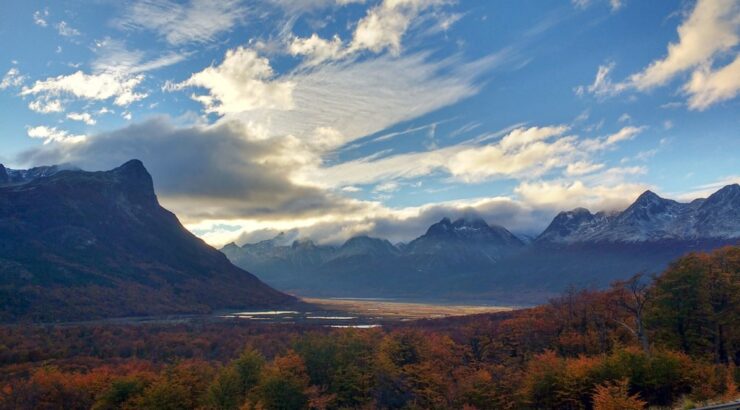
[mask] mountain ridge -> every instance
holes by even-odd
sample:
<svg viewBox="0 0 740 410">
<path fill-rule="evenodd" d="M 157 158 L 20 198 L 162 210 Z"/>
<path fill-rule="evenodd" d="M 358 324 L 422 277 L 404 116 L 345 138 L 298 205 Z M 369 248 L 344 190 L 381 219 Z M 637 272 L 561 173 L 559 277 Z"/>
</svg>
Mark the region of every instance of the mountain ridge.
<svg viewBox="0 0 740 410">
<path fill-rule="evenodd" d="M 132 160 L 110 171 L 55 170 L 0 187 L 0 321 L 32 320 L 50 322 L 108 317 L 179 313 L 203 313 L 218 309 L 295 304 L 295 299 L 271 288 L 249 273 L 231 264 L 225 256 L 185 229 L 174 214 L 160 206 L 154 191 L 152 178 L 140 160 Z"/>
<path fill-rule="evenodd" d="M 740 186 L 733 184 L 725 187 L 706 198 L 683 203 L 663 198 L 651 191 L 644 192 L 628 207 L 620 212 L 592 212 L 582 207 L 560 212 L 540 235 L 526 243 L 502 226 L 487 223 L 477 215 L 466 215 L 453 221 L 447 217 L 432 225 L 419 237 L 405 244 L 385 246 L 393 250 L 379 255 L 356 252 L 349 258 L 337 257 L 338 250 L 354 241 L 356 236 L 337 246 L 316 244 L 306 237 L 287 246 L 273 245 L 266 251 L 261 247 L 270 240 L 257 244 L 231 245 L 222 250 L 237 265 L 246 267 L 277 288 L 315 295 L 376 296 L 396 295 L 407 297 L 465 297 L 472 295 L 511 298 L 513 292 L 534 292 L 531 302 L 540 302 L 547 294 L 555 294 L 570 285 L 599 286 L 640 271 L 656 272 L 664 268 L 669 261 L 686 252 L 706 250 L 737 242 L 740 237 Z M 387 240 L 375 238 L 376 244 Z"/>
</svg>

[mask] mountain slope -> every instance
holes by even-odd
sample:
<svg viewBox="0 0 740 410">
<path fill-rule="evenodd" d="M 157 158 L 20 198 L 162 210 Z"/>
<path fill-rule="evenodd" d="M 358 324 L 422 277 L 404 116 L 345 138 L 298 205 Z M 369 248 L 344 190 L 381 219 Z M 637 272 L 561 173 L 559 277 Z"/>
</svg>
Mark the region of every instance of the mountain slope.
<svg viewBox="0 0 740 410">
<path fill-rule="evenodd" d="M 215 309 L 260 306 L 273 306 L 294 303 L 294 299 L 271 288 L 249 273 L 231 264 L 223 254 L 212 248 L 183 228 L 176 216 L 159 205 L 153 189 L 152 179 L 140 161 L 133 160 L 111 171 L 97 172 L 65 170 L 0 187 L 0 317 L 2 321 L 22 320 L 50 321 L 136 315 L 207 312 Z"/>
</svg>

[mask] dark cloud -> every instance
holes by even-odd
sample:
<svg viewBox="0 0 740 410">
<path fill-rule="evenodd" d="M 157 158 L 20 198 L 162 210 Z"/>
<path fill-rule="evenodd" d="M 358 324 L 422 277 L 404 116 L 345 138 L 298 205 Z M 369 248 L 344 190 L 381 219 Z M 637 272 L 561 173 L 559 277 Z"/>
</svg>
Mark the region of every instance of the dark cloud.
<svg viewBox="0 0 740 410">
<path fill-rule="evenodd" d="M 156 191 L 164 203 L 186 220 L 267 217 L 275 218 L 321 215 L 331 211 L 351 211 L 354 206 L 347 200 L 315 187 L 297 185 L 289 179 L 293 170 L 290 161 L 270 160 L 270 158 L 290 158 L 285 155 L 288 148 L 277 139 L 261 140 L 247 138 L 247 130 L 238 123 L 228 123 L 213 127 L 175 127 L 167 117 L 159 117 L 118 130 L 89 137 L 86 141 L 75 144 L 49 144 L 24 152 L 15 161 L 30 166 L 48 164 L 68 163 L 87 170 L 103 170 L 115 167 L 133 158 L 141 159 L 153 177 Z"/>
<path fill-rule="evenodd" d="M 503 226 L 517 235 L 536 236 L 548 225 L 557 211 L 549 208 L 532 208 L 520 202 L 507 199 L 494 198 L 477 203 L 474 207 L 462 207 L 452 204 L 439 204 L 427 206 L 413 216 L 404 216 L 404 212 L 391 212 L 386 216 L 370 217 L 359 220 L 325 222 L 291 231 L 290 237 L 309 238 L 319 243 L 340 244 L 350 237 L 362 234 L 387 239 L 393 242 L 407 242 L 425 233 L 428 227 L 446 217 L 453 219 L 473 214 L 481 217 L 490 224 Z M 239 244 L 252 243 L 273 237 L 280 232 L 276 230 L 261 230 L 242 234 L 236 241 Z"/>
</svg>

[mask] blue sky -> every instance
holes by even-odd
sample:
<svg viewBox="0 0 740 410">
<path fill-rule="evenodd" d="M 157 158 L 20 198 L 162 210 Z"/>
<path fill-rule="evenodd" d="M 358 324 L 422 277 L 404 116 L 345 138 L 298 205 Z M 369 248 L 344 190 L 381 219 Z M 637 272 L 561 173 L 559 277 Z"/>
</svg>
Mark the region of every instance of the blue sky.
<svg viewBox="0 0 740 410">
<path fill-rule="evenodd" d="M 4 118 L 0 125 L 0 161 L 13 168 L 66 162 L 89 170 L 110 169 L 134 157 L 142 159 L 154 178 L 161 203 L 176 212 L 187 227 L 213 244 L 259 240 L 281 231 L 334 243 L 360 232 L 404 241 L 420 234 L 433 220 L 471 210 L 518 233 L 537 234 L 558 211 L 582 205 L 596 211 L 622 209 L 646 188 L 684 201 L 740 180 L 740 114 L 740 0 L 646 2 L 631 0 L 523 1 L 370 0 L 162 1 L 101 1 L 2 2 L 0 9 L 0 96 Z"/>
</svg>

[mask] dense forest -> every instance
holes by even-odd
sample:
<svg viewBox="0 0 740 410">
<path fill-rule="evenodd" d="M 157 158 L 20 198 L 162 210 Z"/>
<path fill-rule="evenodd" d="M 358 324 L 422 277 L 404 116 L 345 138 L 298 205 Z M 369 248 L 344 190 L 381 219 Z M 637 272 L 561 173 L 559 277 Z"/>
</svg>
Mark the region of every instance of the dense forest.
<svg viewBox="0 0 740 410">
<path fill-rule="evenodd" d="M 339 409 L 343 408 L 474 409 L 638 409 L 652 407 L 684 407 L 739 398 L 740 371 L 740 247 L 727 247 L 708 254 L 688 254 L 656 277 L 635 276 L 603 290 L 572 290 L 542 306 L 510 312 L 386 325 L 376 329 L 333 329 L 317 327 L 256 324 L 237 321 L 138 325 L 8 326 L 0 328 L 0 408 L 75 409 Z"/>
</svg>

